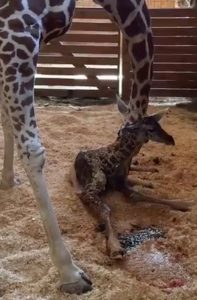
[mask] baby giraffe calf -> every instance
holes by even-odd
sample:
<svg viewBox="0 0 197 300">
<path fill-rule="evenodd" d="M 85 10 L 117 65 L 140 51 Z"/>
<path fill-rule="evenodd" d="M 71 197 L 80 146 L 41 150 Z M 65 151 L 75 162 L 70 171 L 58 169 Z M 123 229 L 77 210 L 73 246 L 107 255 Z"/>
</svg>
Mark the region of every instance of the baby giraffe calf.
<svg viewBox="0 0 197 300">
<path fill-rule="evenodd" d="M 111 257 L 116 259 L 121 258 L 126 253 L 121 247 L 118 239 L 112 227 L 110 220 L 110 209 L 103 198 L 104 193 L 109 190 L 116 190 L 135 200 L 144 201 L 167 205 L 175 209 L 182 210 L 187 210 L 187 206 L 183 203 L 177 200 L 166 200 L 156 199 L 142 195 L 133 190 L 132 187 L 135 183 L 128 179 L 129 170 L 132 158 L 139 152 L 142 145 L 150 140 L 162 143 L 168 145 L 174 145 L 175 143 L 173 137 L 166 133 L 161 127 L 158 122 L 162 115 L 162 113 L 146 117 L 134 123 L 127 122 L 119 131 L 117 139 L 114 143 L 104 147 L 93 150 L 83 151 L 79 152 L 75 160 L 72 176 L 72 181 L 77 193 L 82 201 L 90 210 L 92 212 L 98 216 L 101 222 L 105 224 L 107 243 L 107 248 Z"/>
</svg>

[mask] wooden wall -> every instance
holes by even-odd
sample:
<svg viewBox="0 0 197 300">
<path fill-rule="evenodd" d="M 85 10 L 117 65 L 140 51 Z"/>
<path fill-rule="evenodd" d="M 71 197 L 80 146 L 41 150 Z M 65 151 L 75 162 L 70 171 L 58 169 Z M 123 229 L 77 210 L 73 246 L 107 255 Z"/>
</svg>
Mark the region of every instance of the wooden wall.
<svg viewBox="0 0 197 300">
<path fill-rule="evenodd" d="M 151 15 L 155 46 L 154 69 L 154 75 L 151 92 L 151 96 L 158 96 L 197 97 L 197 13 L 195 9 L 154 9 L 150 11 Z M 132 76 L 132 69 L 127 68 L 130 60 L 126 50 L 124 50 L 125 55 L 123 57 L 125 67 L 125 71 L 123 71 L 124 77 L 127 83 L 124 82 L 124 95 L 129 98 L 131 82 L 130 79 Z"/>
</svg>

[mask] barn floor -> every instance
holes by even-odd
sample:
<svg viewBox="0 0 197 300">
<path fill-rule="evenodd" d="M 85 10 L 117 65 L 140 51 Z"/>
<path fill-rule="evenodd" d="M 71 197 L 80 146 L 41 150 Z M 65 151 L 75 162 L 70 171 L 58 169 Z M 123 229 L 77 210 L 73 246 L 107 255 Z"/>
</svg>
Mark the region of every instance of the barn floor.
<svg viewBox="0 0 197 300">
<path fill-rule="evenodd" d="M 169 198 L 180 198 L 185 200 L 196 199 L 195 203 L 191 211 L 185 213 L 170 210 L 166 207 L 141 203 L 137 204 L 131 204 L 119 194 L 109 195 L 108 199 L 112 208 L 113 220 L 119 233 L 130 230 L 137 225 L 144 227 L 153 225 L 166 231 L 166 238 L 155 241 L 149 241 L 132 251 L 126 261 L 119 263 L 113 263 L 106 255 L 104 236 L 95 230 L 96 221 L 86 211 L 68 182 L 68 173 L 70 165 L 80 148 L 86 149 L 108 144 L 114 140 L 120 124 L 120 117 L 113 105 L 88 107 L 78 111 L 68 107 L 43 107 L 36 109 L 42 138 L 48 154 L 45 169 L 47 180 L 62 232 L 64 240 L 71 250 L 73 255 L 83 269 L 87 271 L 94 284 L 94 288 L 91 293 L 81 296 L 69 295 L 63 296 L 56 288 L 58 276 L 50 261 L 46 239 L 31 188 L 21 166 L 16 156 L 16 172 L 22 182 L 20 186 L 8 191 L 0 191 L 0 298 L 4 300 L 62 300 L 86 299 L 95 300 L 148 300 L 193 300 L 197 298 L 197 184 L 196 180 L 197 172 L 197 116 L 196 112 L 178 108 L 172 108 L 170 113 L 162 122 L 165 129 L 174 136 L 176 143 L 175 148 L 152 143 L 146 144 L 137 158 L 141 165 L 158 167 L 159 173 L 154 174 L 140 173 L 133 175 L 150 181 L 155 185 L 153 190 L 144 189 L 144 193 Z M 0 169 L 2 169 L 3 146 L 2 129 L 0 127 Z"/>
</svg>

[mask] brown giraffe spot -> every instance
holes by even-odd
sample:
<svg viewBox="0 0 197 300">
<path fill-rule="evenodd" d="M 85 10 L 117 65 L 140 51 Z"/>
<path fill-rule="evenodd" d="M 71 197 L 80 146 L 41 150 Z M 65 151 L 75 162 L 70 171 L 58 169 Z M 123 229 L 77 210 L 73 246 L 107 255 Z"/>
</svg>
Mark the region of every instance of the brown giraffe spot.
<svg viewBox="0 0 197 300">
<path fill-rule="evenodd" d="M 5 92 L 8 92 L 9 90 L 9 86 L 7 84 L 5 87 Z"/>
<path fill-rule="evenodd" d="M 24 26 L 21 20 L 19 19 L 12 19 L 8 21 L 9 28 L 14 31 L 17 32 L 23 32 L 24 28 Z"/>
<path fill-rule="evenodd" d="M 34 138 L 35 136 L 36 135 L 32 132 L 28 130 L 26 130 L 26 132 L 30 137 Z"/>
<path fill-rule="evenodd" d="M 117 1 L 117 10 L 120 16 L 121 20 L 122 23 L 124 24 L 130 13 L 135 10 L 135 6 L 133 4 L 130 0 L 126 0 L 122 1 Z"/>
<path fill-rule="evenodd" d="M 146 33 L 146 27 L 140 13 L 138 12 L 135 18 L 130 25 L 125 28 L 125 31 L 128 36 L 133 37 L 139 34 Z"/>
<path fill-rule="evenodd" d="M 30 125 L 30 127 L 32 127 L 36 128 L 36 121 L 35 120 L 31 120 Z"/>
<path fill-rule="evenodd" d="M 38 58 L 38 57 L 37 53 L 35 56 L 34 54 L 33 61 L 34 66 L 36 66 Z"/>
<path fill-rule="evenodd" d="M 3 38 L 4 39 L 8 38 L 8 32 L 3 31 L 1 32 L 0 33 L 0 38 Z"/>
<path fill-rule="evenodd" d="M 27 82 L 25 82 L 21 83 L 20 90 L 20 92 L 19 92 L 21 95 L 25 93 L 25 90 L 31 90 L 33 88 L 34 80 L 34 76 Z M 30 73 L 26 71 L 22 72 L 22 74 L 28 76 L 32 74 L 32 70 L 31 69 L 31 73 Z M 29 70 L 28 68 L 27 70 Z"/>
<path fill-rule="evenodd" d="M 27 62 L 22 63 L 19 67 L 19 72 L 23 74 L 28 68 L 29 70 L 29 63 Z"/>
<path fill-rule="evenodd" d="M 17 111 L 22 111 L 21 107 L 19 106 L 14 106 L 16 107 L 10 106 L 10 111 L 13 113 Z"/>
<path fill-rule="evenodd" d="M 13 34 L 12 38 L 17 44 L 25 46 L 31 53 L 33 51 L 35 47 L 35 43 L 31 37 L 26 37 L 28 36 L 22 37 L 14 36 Z"/>
<path fill-rule="evenodd" d="M 31 16 L 27 14 L 24 14 L 23 17 L 23 19 L 26 25 L 31 25 L 37 22 L 36 21 L 32 16 Z"/>
<path fill-rule="evenodd" d="M 36 14 L 39 15 L 42 13 L 46 6 L 45 1 L 36 0 L 32 1 L 33 0 L 28 0 L 29 9 Z"/>
<path fill-rule="evenodd" d="M 141 83 L 148 78 L 149 67 L 149 63 L 147 62 L 137 73 L 137 77 L 140 83 Z"/>
<path fill-rule="evenodd" d="M 143 95 L 148 96 L 150 91 L 150 84 L 145 84 L 142 88 L 140 94 Z"/>
<path fill-rule="evenodd" d="M 44 41 L 46 43 L 47 43 L 54 38 L 55 38 L 64 34 L 69 29 L 70 25 L 67 26 L 60 30 L 57 30 L 50 34 L 48 34 Z"/>
<path fill-rule="evenodd" d="M 18 99 L 15 99 L 14 102 L 16 104 L 20 103 L 19 102 Z"/>
<path fill-rule="evenodd" d="M 16 131 L 20 132 L 21 130 L 21 124 L 19 123 L 15 124 L 14 122 L 14 127 L 16 130 Z"/>
<path fill-rule="evenodd" d="M 132 50 L 133 55 L 136 61 L 139 62 L 145 58 L 147 54 L 146 51 L 146 43 L 144 39 L 143 41 L 134 44 Z"/>
<path fill-rule="evenodd" d="M 13 51 L 14 49 L 14 45 L 12 43 L 8 42 L 3 48 L 4 53 L 5 52 L 8 51 Z"/>
<path fill-rule="evenodd" d="M 18 116 L 20 117 L 19 118 L 22 123 L 25 123 L 25 115 L 23 114 Z"/>
<path fill-rule="evenodd" d="M 13 67 L 11 66 L 7 68 L 5 72 L 5 75 L 15 75 L 16 73 L 16 69 Z"/>
<path fill-rule="evenodd" d="M 23 60 L 27 59 L 29 57 L 27 53 L 23 50 L 21 49 L 17 49 L 17 52 L 16 53 L 18 57 L 19 58 Z"/>
<path fill-rule="evenodd" d="M 30 110 L 30 118 L 34 117 L 35 113 L 34 111 L 34 107 L 32 106 Z"/>
<path fill-rule="evenodd" d="M 23 144 L 29 139 L 27 138 L 26 138 L 22 133 L 21 137 L 21 141 Z"/>
<path fill-rule="evenodd" d="M 8 64 L 12 59 L 15 55 L 15 52 L 10 53 L 12 54 L 2 54 L 4 53 L 0 54 L 0 59 L 2 59 L 2 61 L 6 64 Z"/>
<path fill-rule="evenodd" d="M 15 94 L 18 90 L 18 88 L 19 86 L 17 82 L 13 84 L 13 91 Z"/>
<path fill-rule="evenodd" d="M 0 28 L 3 28 L 4 26 L 4 22 L 0 20 Z"/>
<path fill-rule="evenodd" d="M 20 0 L 12 0 L 11 2 L 11 6 L 12 4 L 15 9 L 16 10 L 20 11 L 24 9 L 23 8 L 22 1 Z"/>
<path fill-rule="evenodd" d="M 49 33 L 53 31 L 55 29 L 59 30 L 61 28 L 62 30 L 65 26 L 66 22 L 66 20 L 64 12 L 49 12 L 48 14 L 44 16 L 42 20 L 43 26 L 47 33 Z"/>
<path fill-rule="evenodd" d="M 28 106 L 32 104 L 33 98 L 32 100 L 32 96 L 27 97 L 25 100 L 24 99 L 21 103 L 21 104 L 24 108 L 24 106 Z"/>
<path fill-rule="evenodd" d="M 142 109 L 143 115 L 145 115 L 147 110 L 147 106 L 143 108 Z"/>
<path fill-rule="evenodd" d="M 9 76 L 7 77 L 6 78 L 7 83 L 8 82 L 12 82 L 16 80 L 16 76 Z"/>
<path fill-rule="evenodd" d="M 134 83 L 132 89 L 132 98 L 135 98 L 137 96 L 138 88 L 136 83 Z"/>
</svg>

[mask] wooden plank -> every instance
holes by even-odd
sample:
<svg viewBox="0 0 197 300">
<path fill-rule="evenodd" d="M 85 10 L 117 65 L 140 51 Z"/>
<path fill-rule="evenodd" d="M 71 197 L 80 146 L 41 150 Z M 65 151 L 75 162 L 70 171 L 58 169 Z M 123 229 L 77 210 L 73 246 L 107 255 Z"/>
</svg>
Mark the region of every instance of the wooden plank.
<svg viewBox="0 0 197 300">
<path fill-rule="evenodd" d="M 98 80 L 94 79 L 80 80 L 74 79 L 56 78 L 36 78 L 36 85 L 58 86 L 73 86 L 73 87 L 77 86 L 81 86 L 102 87 L 107 87 L 116 88 L 118 83 L 117 81 L 111 80 Z"/>
<path fill-rule="evenodd" d="M 178 64 L 180 63 L 155 63 L 154 66 L 154 71 L 171 71 L 192 72 L 197 72 L 197 62 L 196 64 L 188 63 Z"/>
<path fill-rule="evenodd" d="M 197 82 L 197 73 L 187 72 L 183 73 L 173 72 L 154 72 L 153 77 L 156 80 L 172 80 L 181 81 L 183 82 L 185 80 L 196 80 Z"/>
<path fill-rule="evenodd" d="M 178 27 L 176 28 L 153 28 L 153 35 L 156 36 L 195 36 L 196 38 L 197 34 L 197 27 L 190 27 L 186 28 L 182 27 Z M 197 18 L 196 21 L 197 23 Z"/>
<path fill-rule="evenodd" d="M 161 88 L 159 89 L 165 88 L 169 88 L 169 89 L 173 88 L 188 89 L 188 88 L 197 89 L 197 81 L 179 81 L 180 80 L 175 81 L 163 80 L 165 81 L 157 80 L 153 80 L 152 84 L 152 88 Z"/>
<path fill-rule="evenodd" d="M 155 48 L 155 54 L 196 54 L 197 52 L 197 47 L 196 45 L 184 46 L 165 46 L 155 45 L 154 50 Z"/>
<path fill-rule="evenodd" d="M 179 89 L 151 89 L 150 96 L 153 97 L 197 97 L 197 89 L 194 90 L 190 89 L 181 90 Z"/>
<path fill-rule="evenodd" d="M 166 34 L 166 36 L 158 36 L 154 36 L 154 44 L 159 46 L 163 45 L 167 46 L 171 45 L 176 46 L 189 46 L 187 45 L 196 46 L 197 44 L 197 35 L 196 37 L 186 36 L 178 36 L 180 37 L 174 36 L 167 36 L 169 34 Z M 166 31 L 167 33 L 167 30 Z"/>
<path fill-rule="evenodd" d="M 96 76 L 103 75 L 114 76 L 112 75 L 118 76 L 118 68 L 116 69 L 112 69 L 94 68 L 61 68 L 43 67 L 39 67 L 37 68 L 37 72 L 38 74 L 53 75 L 83 75 L 90 76 L 92 75 Z"/>
<path fill-rule="evenodd" d="M 154 61 L 154 62 L 159 63 L 157 62 L 170 63 L 197 63 L 197 54 L 192 55 L 190 54 L 170 54 L 172 55 L 166 54 L 156 54 L 155 52 Z M 129 56 L 128 58 L 128 62 L 130 60 Z"/>
<path fill-rule="evenodd" d="M 54 56 L 44 56 L 40 55 L 38 61 L 38 63 L 43 64 L 52 64 L 50 63 L 57 64 L 75 64 L 75 66 L 83 64 L 90 65 L 117 65 L 118 63 L 118 59 L 116 58 L 104 57 L 96 57 L 98 58 L 90 57 L 81 57 L 63 56 L 58 57 Z"/>
<path fill-rule="evenodd" d="M 83 19 L 109 19 L 109 16 L 105 10 L 101 8 L 90 8 L 86 9 L 80 8 L 75 9 L 74 18 Z"/>
<path fill-rule="evenodd" d="M 158 28 L 163 27 L 167 28 L 180 27 L 196 27 L 197 21 L 197 16 L 194 18 L 181 17 L 179 18 L 172 18 L 166 17 L 168 18 L 152 18 L 151 21 L 152 27 L 154 30 L 154 27 Z"/>
<path fill-rule="evenodd" d="M 114 98 L 116 92 L 112 90 L 103 89 L 101 90 L 70 90 L 52 89 L 42 89 L 36 88 L 35 91 L 35 95 L 38 96 L 45 96 L 64 97 L 77 97 L 81 98 L 86 97 L 99 98 L 101 97 Z"/>
<path fill-rule="evenodd" d="M 62 41 L 71 42 L 78 42 L 89 43 L 87 42 L 96 43 L 118 43 L 119 41 L 119 34 L 103 34 L 99 35 L 93 34 L 70 34 L 68 31 L 68 33 L 62 36 L 61 39 Z"/>
<path fill-rule="evenodd" d="M 185 17 L 192 17 L 196 18 L 196 9 L 190 9 L 192 8 L 186 9 L 175 9 L 169 8 L 171 9 L 150 9 L 150 14 L 151 18 L 162 18 Z"/>
<path fill-rule="evenodd" d="M 89 23 L 91 22 L 86 23 L 74 20 L 69 30 L 70 31 L 68 32 L 77 30 L 92 31 L 108 31 L 117 32 L 119 31 L 117 25 L 114 23 Z"/>
<path fill-rule="evenodd" d="M 118 46 L 94 46 L 96 45 L 88 46 L 84 45 L 80 46 L 70 45 L 62 45 L 59 43 L 52 43 L 49 45 L 44 45 L 41 50 L 41 54 L 46 53 L 50 54 L 50 52 L 55 53 L 55 52 L 60 53 L 66 54 L 69 53 L 78 53 L 89 54 L 87 53 L 94 54 L 117 54 L 118 56 L 118 50 L 119 50 Z"/>
</svg>

